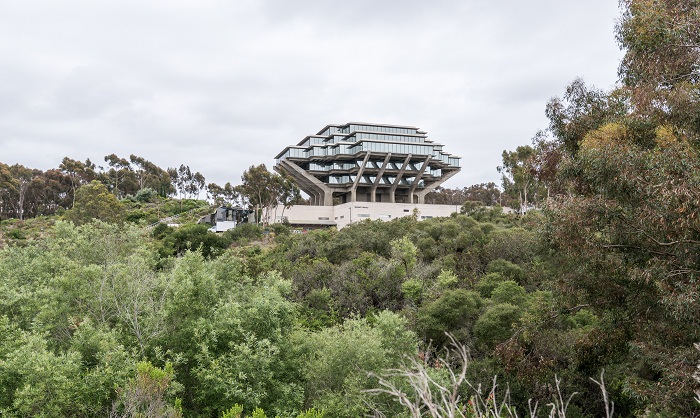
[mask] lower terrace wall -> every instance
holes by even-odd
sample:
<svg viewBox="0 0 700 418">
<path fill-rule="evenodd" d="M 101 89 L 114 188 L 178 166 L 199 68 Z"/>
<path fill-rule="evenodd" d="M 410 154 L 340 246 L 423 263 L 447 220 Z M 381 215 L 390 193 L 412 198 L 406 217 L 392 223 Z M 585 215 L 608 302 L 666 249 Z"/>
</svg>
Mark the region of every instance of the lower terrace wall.
<svg viewBox="0 0 700 418">
<path fill-rule="evenodd" d="M 335 222 L 336 226 L 340 229 L 349 224 L 367 219 L 375 220 L 379 219 L 387 221 L 397 218 L 412 215 L 415 210 L 419 220 L 437 217 L 446 217 L 454 213 L 458 213 L 461 207 L 457 205 L 445 205 L 371 202 L 352 202 L 334 206 L 293 206 L 283 211 L 279 207 L 275 214 L 275 222 L 282 222 L 284 216 L 293 225 L 305 225 L 316 224 L 321 225 Z"/>
</svg>

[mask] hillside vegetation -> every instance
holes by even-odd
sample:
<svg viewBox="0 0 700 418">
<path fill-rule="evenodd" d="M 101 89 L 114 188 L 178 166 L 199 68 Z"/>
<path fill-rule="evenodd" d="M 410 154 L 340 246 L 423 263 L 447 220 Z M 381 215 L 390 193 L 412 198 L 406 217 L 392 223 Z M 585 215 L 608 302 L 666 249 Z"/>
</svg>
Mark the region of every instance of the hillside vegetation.
<svg viewBox="0 0 700 418">
<path fill-rule="evenodd" d="M 454 216 L 417 221 L 416 217 L 355 223 L 347 227 L 294 234 L 284 225 L 245 225 L 217 236 L 193 221 L 210 208 L 194 198 L 205 181 L 187 168 L 161 170 L 137 156 L 130 161 L 108 155 L 109 170 L 96 171 L 93 165 L 64 159 L 63 176 L 0 164 L 0 202 L 2 245 L 0 252 L 0 415 L 11 417 L 361 417 L 523 417 L 691 417 L 700 415 L 700 320 L 700 7 L 691 0 L 624 0 L 616 37 L 626 53 L 620 67 L 620 84 L 606 92 L 577 79 L 545 106 L 550 125 L 528 144 L 502 154 L 503 193 L 518 211 L 515 215 L 468 200 Z M 293 185 L 258 165 L 247 170 L 241 186 L 207 187 L 212 201 L 243 204 L 259 213 L 300 201 Z M 455 191 L 446 190 L 430 197 L 437 203 L 467 195 L 495 201 L 492 184 Z M 177 229 L 156 220 L 184 212 Z"/>
</svg>

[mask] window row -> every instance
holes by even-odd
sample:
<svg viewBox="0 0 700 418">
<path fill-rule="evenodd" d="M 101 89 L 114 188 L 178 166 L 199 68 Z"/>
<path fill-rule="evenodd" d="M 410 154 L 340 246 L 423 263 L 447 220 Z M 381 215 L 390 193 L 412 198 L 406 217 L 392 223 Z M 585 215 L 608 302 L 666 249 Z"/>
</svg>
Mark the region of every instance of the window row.
<svg viewBox="0 0 700 418">
<path fill-rule="evenodd" d="M 321 147 L 317 146 L 306 149 L 299 147 L 291 147 L 279 158 L 307 158 L 317 156 L 354 155 L 360 152 L 367 151 L 397 154 L 431 155 L 438 160 L 453 167 L 458 167 L 460 162 L 460 158 L 451 156 L 452 155 L 433 151 L 432 146 L 426 145 L 398 144 L 392 143 L 362 142 L 355 145 L 347 145 L 343 144 L 330 147 Z M 388 169 L 400 169 L 399 164 L 391 162 Z M 419 170 L 422 163 L 416 163 L 412 166 Z M 373 163 L 374 167 L 381 168 L 381 162 Z M 345 166 L 337 169 L 349 169 Z"/>
<path fill-rule="evenodd" d="M 327 183 L 330 184 L 353 184 L 358 176 L 352 175 L 341 175 L 339 176 L 329 176 Z M 373 184 L 376 180 L 377 176 L 367 175 L 362 175 L 358 183 L 366 185 Z M 396 181 L 396 176 L 383 176 L 380 180 L 379 185 L 393 185 Z M 399 185 L 410 186 L 415 182 L 415 177 L 402 177 L 399 181 Z M 424 180 L 419 180 L 418 185 L 420 187 L 424 187 Z"/>
<path fill-rule="evenodd" d="M 388 152 L 400 154 L 428 155 L 432 155 L 432 146 L 426 145 L 401 144 L 391 143 L 369 142 L 364 142 L 358 145 L 365 151 Z"/>
<path fill-rule="evenodd" d="M 308 171 L 320 171 L 343 170 L 349 170 L 361 167 L 363 163 L 363 160 L 358 160 L 351 162 L 342 162 L 326 163 L 310 162 L 308 166 Z M 383 160 L 369 160 L 364 168 L 373 169 L 382 169 L 384 162 Z M 406 171 L 420 171 L 425 163 L 419 160 L 418 162 L 412 162 L 406 165 Z M 391 161 L 386 164 L 385 170 L 400 170 L 403 166 L 403 162 L 391 162 Z M 430 174 L 440 176 L 441 170 L 439 169 L 430 169 Z"/>
<path fill-rule="evenodd" d="M 351 125 L 340 128 L 337 131 L 348 134 L 354 132 L 360 131 L 377 132 L 391 133 L 410 134 L 415 134 L 417 133 L 416 129 L 395 127 L 382 126 L 364 125 L 351 124 Z"/>
<path fill-rule="evenodd" d="M 361 132 L 354 135 L 355 138 L 360 139 L 366 139 L 387 141 L 402 142 L 421 143 L 425 143 L 425 137 L 415 136 L 391 135 L 368 133 L 363 133 Z"/>
</svg>

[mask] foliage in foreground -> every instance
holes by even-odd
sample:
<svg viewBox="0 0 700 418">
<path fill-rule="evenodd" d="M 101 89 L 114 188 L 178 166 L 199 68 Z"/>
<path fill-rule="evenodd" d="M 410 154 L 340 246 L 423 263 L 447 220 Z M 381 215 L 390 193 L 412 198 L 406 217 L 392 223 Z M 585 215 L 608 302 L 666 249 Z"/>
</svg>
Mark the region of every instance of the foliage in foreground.
<svg viewBox="0 0 700 418">
<path fill-rule="evenodd" d="M 369 390 L 370 393 L 389 395 L 397 400 L 408 412 L 410 417 L 455 418 L 517 418 L 524 415 L 533 418 L 540 416 L 541 409 L 548 410 L 547 416 L 551 418 L 566 418 L 570 403 L 577 393 L 565 398 L 560 387 L 561 380 L 555 377 L 555 390 L 549 403 L 543 408 L 531 399 L 527 402 L 527 413 L 519 414 L 517 407 L 512 404 L 510 397 L 510 389 L 500 389 L 494 376 L 491 386 L 474 385 L 466 378 L 470 358 L 468 348 L 456 340 L 454 336 L 447 334 L 447 339 L 451 341 L 451 346 L 446 348 L 444 356 L 432 357 L 428 352 L 420 357 L 411 357 L 400 368 L 388 370 L 378 377 L 379 388 Z M 602 393 L 605 418 L 612 418 L 614 411 L 614 402 L 609 400 L 604 381 L 604 372 L 601 372 L 600 380 L 591 379 L 600 389 Z"/>
</svg>

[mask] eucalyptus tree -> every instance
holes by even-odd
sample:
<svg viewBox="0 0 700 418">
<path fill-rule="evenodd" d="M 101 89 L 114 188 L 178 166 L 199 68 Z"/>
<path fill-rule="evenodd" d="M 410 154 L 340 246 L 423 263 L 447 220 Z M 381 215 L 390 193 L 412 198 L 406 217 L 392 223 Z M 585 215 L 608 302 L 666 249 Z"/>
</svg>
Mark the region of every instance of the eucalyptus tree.
<svg viewBox="0 0 700 418">
<path fill-rule="evenodd" d="M 287 208 L 301 199 L 300 191 L 294 182 L 288 177 L 269 172 L 264 164 L 256 166 L 252 166 L 244 172 L 241 178 L 242 182 L 237 188 L 240 194 L 247 202 L 251 206 L 255 209 L 258 222 L 269 225 L 272 212 L 278 205 L 282 204 L 284 208 Z"/>
<path fill-rule="evenodd" d="M 698 223 L 700 179 L 698 175 L 700 156 L 700 19 L 697 2 L 689 0 L 623 0 L 623 17 L 617 27 L 617 38 L 625 54 L 620 66 L 621 86 L 609 92 L 588 88 L 578 79 L 567 88 L 564 100 L 554 98 L 547 107 L 551 131 L 564 153 L 558 167 L 558 178 L 569 192 L 556 199 L 547 214 L 544 239 L 559 261 L 562 299 L 573 306 L 588 305 L 600 319 L 587 341 L 583 341 L 576 361 L 582 372 L 595 373 L 597 368 L 617 363 L 631 372 L 619 377 L 638 401 L 637 407 L 662 415 L 691 415 L 698 410 L 692 399 L 692 374 L 699 357 L 693 345 L 700 337 L 697 325 L 700 266 L 700 227 Z"/>
<path fill-rule="evenodd" d="M 108 163 L 109 168 L 106 173 L 110 183 L 111 192 L 115 194 L 117 197 L 121 197 L 126 194 L 127 190 L 123 187 L 125 182 L 134 174 L 130 163 L 127 159 L 118 157 L 116 154 L 111 154 L 104 157 L 104 161 Z M 120 190 L 120 185 L 122 185 L 122 190 Z"/>
<path fill-rule="evenodd" d="M 156 191 L 160 196 L 165 197 L 172 193 L 174 190 L 169 173 L 155 164 L 141 157 L 131 154 L 130 159 L 131 165 L 136 177 L 138 184 L 138 191 L 148 187 Z"/>
<path fill-rule="evenodd" d="M 68 157 L 64 157 L 58 168 L 67 175 L 70 181 L 70 190 L 72 201 L 71 208 L 75 201 L 75 191 L 81 186 L 95 179 L 97 174 L 95 170 L 96 168 L 95 164 L 88 159 L 84 162 L 72 159 Z"/>
</svg>

